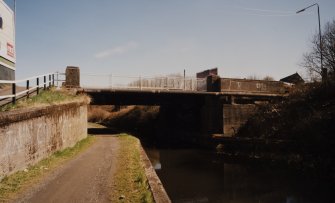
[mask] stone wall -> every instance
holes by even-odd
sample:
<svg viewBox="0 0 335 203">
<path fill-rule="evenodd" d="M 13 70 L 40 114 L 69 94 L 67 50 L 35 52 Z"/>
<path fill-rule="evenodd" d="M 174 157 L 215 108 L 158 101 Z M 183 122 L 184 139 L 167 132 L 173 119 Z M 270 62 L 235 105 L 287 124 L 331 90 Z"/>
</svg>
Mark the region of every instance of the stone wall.
<svg viewBox="0 0 335 203">
<path fill-rule="evenodd" d="M 43 107 L 39 107 L 16 110 L 0 113 L 0 180 L 5 176 L 34 164 L 50 155 L 56 151 L 74 146 L 77 142 L 87 137 L 87 103 L 74 102 L 72 103 L 62 104 Z"/>
<path fill-rule="evenodd" d="M 229 137 L 235 135 L 237 132 L 240 126 L 242 125 L 256 112 L 257 108 L 255 104 L 224 104 L 223 107 L 223 135 Z"/>
</svg>

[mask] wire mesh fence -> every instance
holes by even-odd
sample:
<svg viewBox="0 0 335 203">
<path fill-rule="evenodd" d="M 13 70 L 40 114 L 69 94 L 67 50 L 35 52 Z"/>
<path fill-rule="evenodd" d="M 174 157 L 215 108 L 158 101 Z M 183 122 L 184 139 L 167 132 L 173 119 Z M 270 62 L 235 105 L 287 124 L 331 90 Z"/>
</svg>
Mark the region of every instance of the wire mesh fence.
<svg viewBox="0 0 335 203">
<path fill-rule="evenodd" d="M 81 86 L 84 88 L 98 88 L 121 89 L 129 89 L 148 90 L 152 89 L 163 90 L 177 90 L 194 91 L 198 91 L 205 90 L 206 83 L 206 79 L 199 79 L 191 77 L 153 77 L 131 76 L 122 76 L 110 74 L 109 75 L 87 74 L 81 74 Z"/>
</svg>

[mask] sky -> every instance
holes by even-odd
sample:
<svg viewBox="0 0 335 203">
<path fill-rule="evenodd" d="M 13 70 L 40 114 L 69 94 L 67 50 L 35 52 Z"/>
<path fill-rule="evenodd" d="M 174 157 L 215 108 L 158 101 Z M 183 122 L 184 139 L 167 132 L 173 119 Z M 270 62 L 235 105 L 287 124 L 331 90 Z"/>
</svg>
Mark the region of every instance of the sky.
<svg viewBox="0 0 335 203">
<path fill-rule="evenodd" d="M 299 15 L 294 12 L 314 3 L 316 1 L 304 0 L 170 0 L 37 0 L 32 1 L 22 0 L 17 0 L 16 33 L 16 52 L 17 60 L 16 78 L 19 79 L 45 73 L 57 71 L 64 72 L 67 65 L 79 66 L 82 74 L 89 74 L 139 76 L 160 76 L 169 74 L 182 73 L 185 68 L 187 76 L 195 76 L 195 73 L 207 69 L 218 67 L 220 76 L 243 78 L 254 76 L 260 77 L 271 76 L 278 80 L 283 77 L 296 72 L 304 74 L 304 69 L 299 65 L 302 61 L 302 55 L 311 48 L 310 40 L 318 30 L 317 7 L 312 7 Z M 320 5 L 321 25 L 335 19 L 335 0 L 321 0 L 316 2 Z M 6 4 L 13 5 L 12 0 L 5 0 Z"/>
</svg>

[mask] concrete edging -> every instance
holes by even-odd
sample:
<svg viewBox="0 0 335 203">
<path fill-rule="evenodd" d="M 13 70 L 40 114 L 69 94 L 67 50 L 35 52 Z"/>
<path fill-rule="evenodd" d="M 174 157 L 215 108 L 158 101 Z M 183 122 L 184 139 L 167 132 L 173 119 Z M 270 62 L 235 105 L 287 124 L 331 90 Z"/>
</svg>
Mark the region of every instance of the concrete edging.
<svg viewBox="0 0 335 203">
<path fill-rule="evenodd" d="M 140 144 L 140 154 L 143 165 L 144 163 L 145 172 L 150 188 L 151 191 L 153 195 L 154 201 L 157 203 L 171 203 L 171 201 L 161 182 L 154 169 L 149 159 L 142 146 Z"/>
</svg>

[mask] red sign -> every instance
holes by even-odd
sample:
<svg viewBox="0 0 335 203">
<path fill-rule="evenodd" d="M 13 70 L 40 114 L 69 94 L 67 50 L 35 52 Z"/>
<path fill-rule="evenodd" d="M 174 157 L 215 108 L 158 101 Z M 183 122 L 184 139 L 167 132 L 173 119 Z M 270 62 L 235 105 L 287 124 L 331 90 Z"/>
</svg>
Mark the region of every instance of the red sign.
<svg viewBox="0 0 335 203">
<path fill-rule="evenodd" d="M 7 55 L 14 58 L 14 46 L 12 44 L 8 43 L 7 44 Z"/>
</svg>

